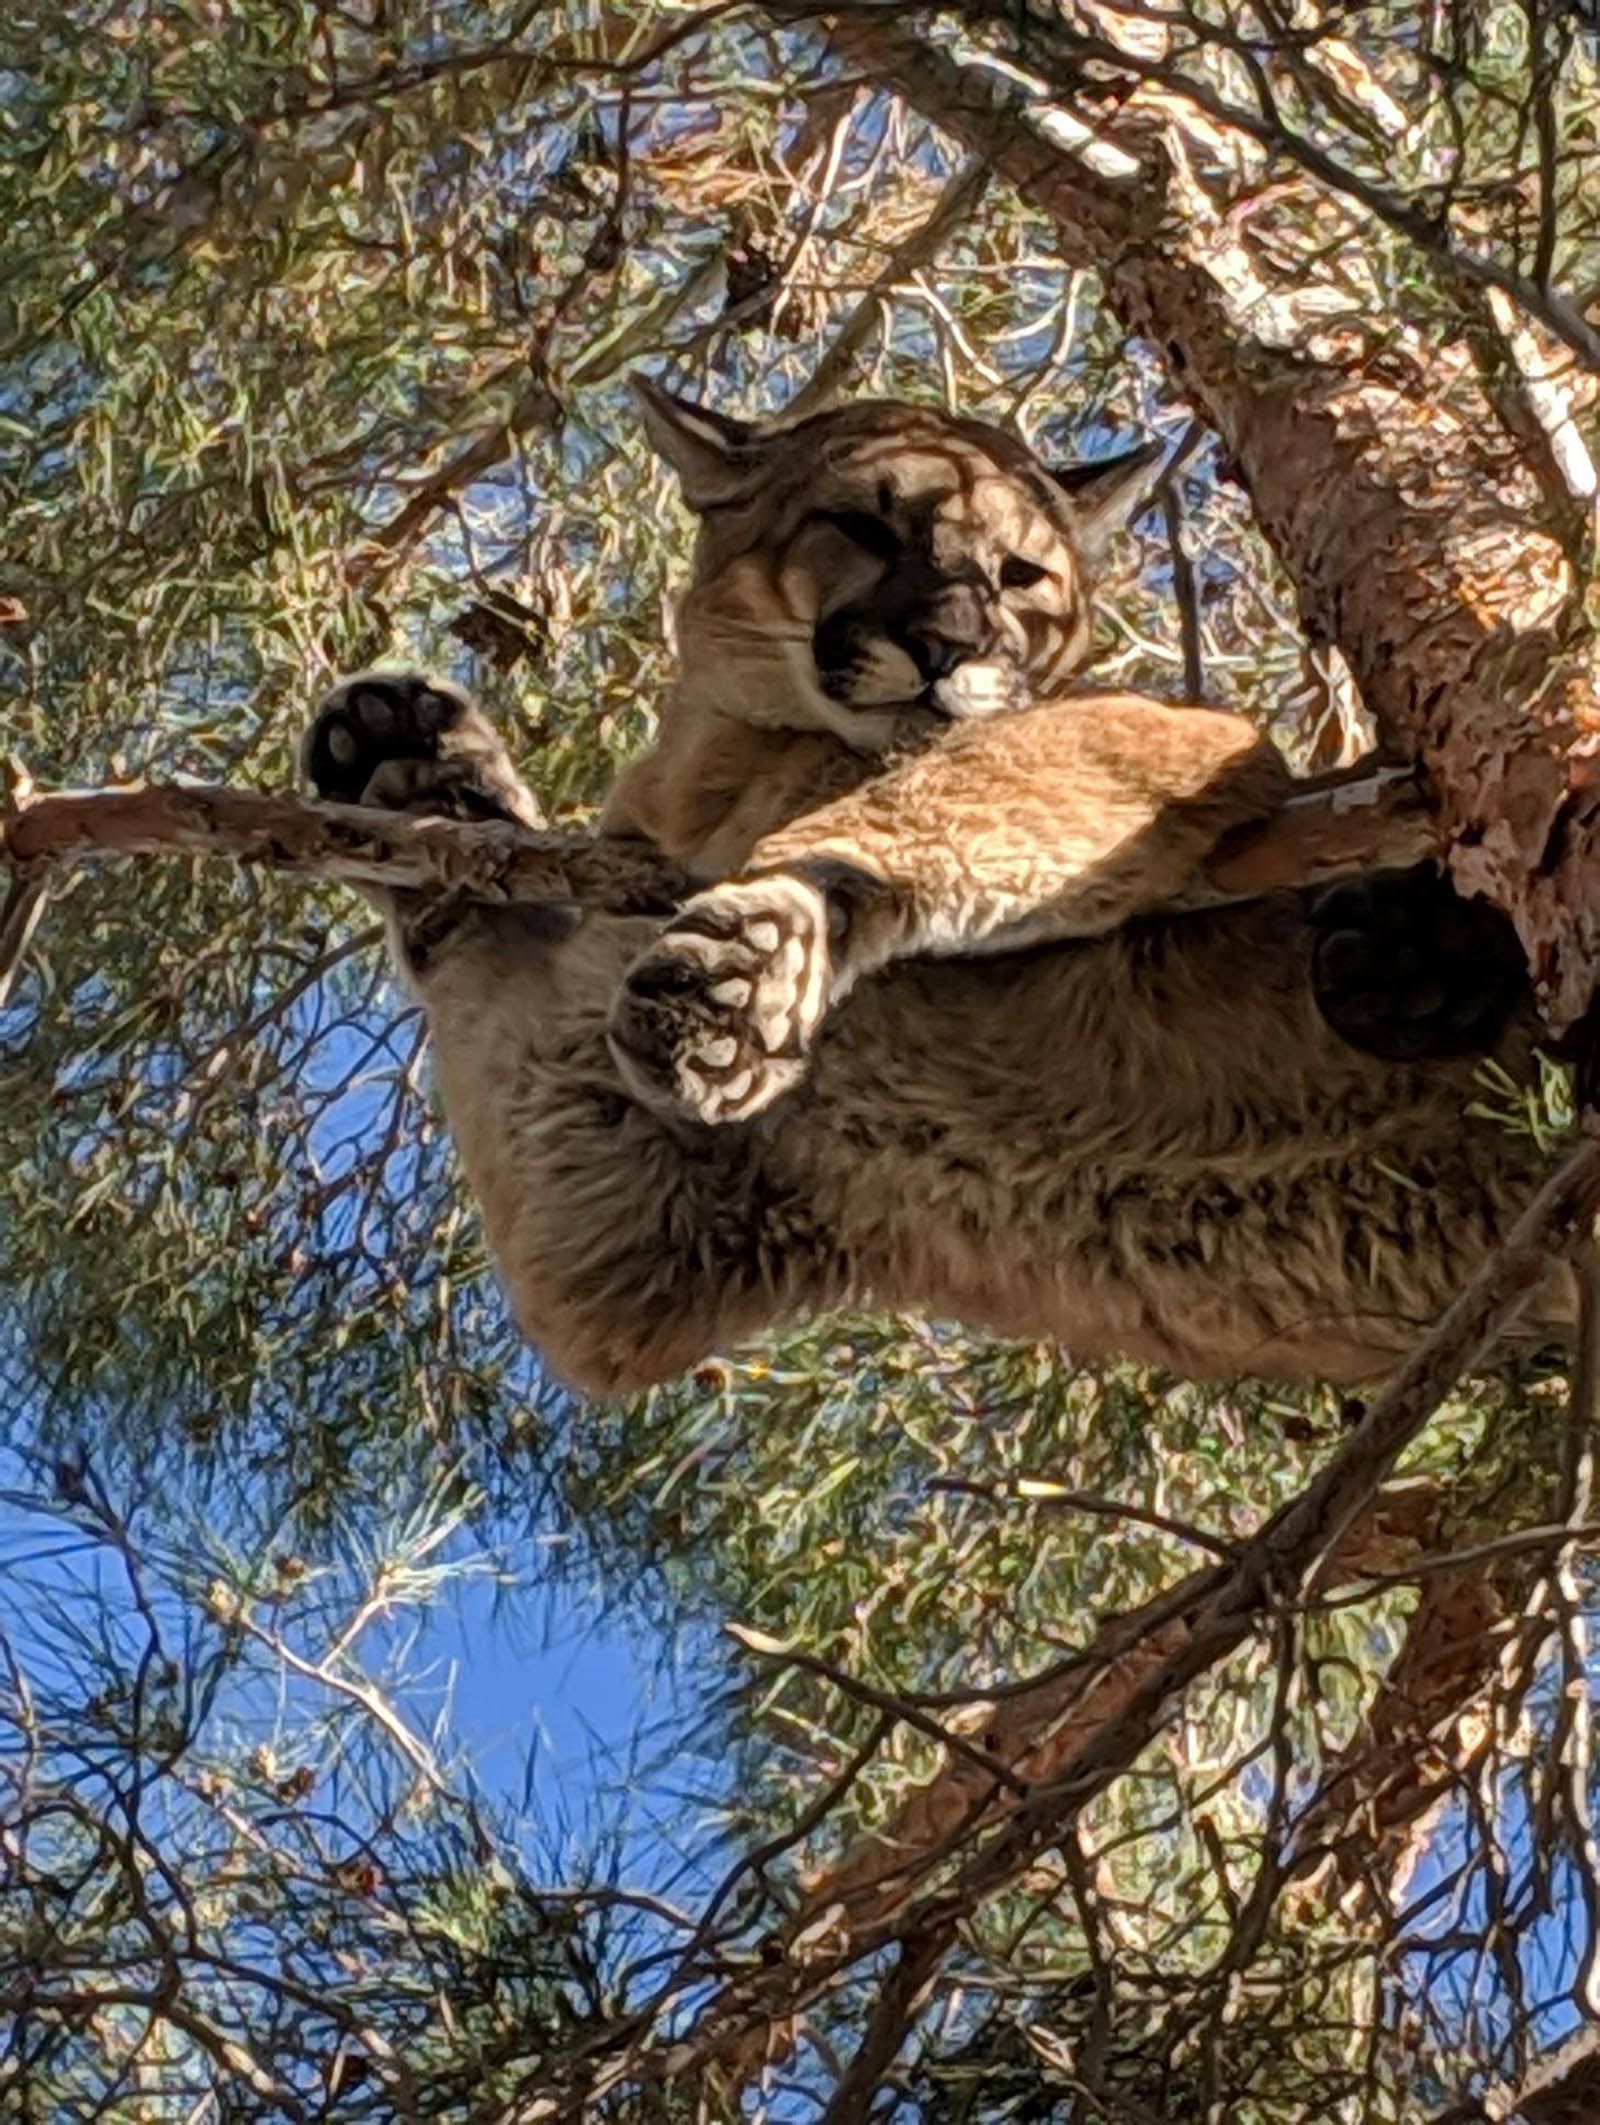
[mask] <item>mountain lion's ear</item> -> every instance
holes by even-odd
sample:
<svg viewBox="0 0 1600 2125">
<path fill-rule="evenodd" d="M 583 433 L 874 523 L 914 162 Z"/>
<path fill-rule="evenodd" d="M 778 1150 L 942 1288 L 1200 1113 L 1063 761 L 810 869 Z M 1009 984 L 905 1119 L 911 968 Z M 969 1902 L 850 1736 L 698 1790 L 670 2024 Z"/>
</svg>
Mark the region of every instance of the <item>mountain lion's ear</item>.
<svg viewBox="0 0 1600 2125">
<path fill-rule="evenodd" d="M 1082 558 L 1091 564 L 1099 559 L 1110 542 L 1146 505 L 1159 483 L 1167 448 L 1160 441 L 1150 441 L 1105 458 L 1075 461 L 1045 469 L 1070 500 Z"/>
<path fill-rule="evenodd" d="M 747 490 L 760 467 L 751 446 L 756 432 L 753 424 L 717 413 L 669 392 L 637 372 L 628 379 L 653 449 L 677 472 L 687 504 L 698 512 L 734 500 Z"/>
</svg>

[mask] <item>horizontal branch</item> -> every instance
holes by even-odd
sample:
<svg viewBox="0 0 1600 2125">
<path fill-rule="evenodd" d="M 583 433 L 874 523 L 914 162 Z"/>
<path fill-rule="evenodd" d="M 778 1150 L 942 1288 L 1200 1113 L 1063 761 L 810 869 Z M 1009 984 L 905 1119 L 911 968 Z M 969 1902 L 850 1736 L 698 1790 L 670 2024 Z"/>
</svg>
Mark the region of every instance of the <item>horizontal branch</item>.
<svg viewBox="0 0 1600 2125">
<path fill-rule="evenodd" d="M 492 903 L 564 900 L 624 913 L 666 913 L 692 889 L 688 874 L 645 843 L 573 833 L 536 833 L 502 822 L 466 823 L 203 785 L 156 786 L 126 791 L 67 792 L 34 796 L 0 814 L 0 857 L 24 880 L 97 859 L 197 855 L 352 884 L 396 888 L 429 886 Z"/>
<path fill-rule="evenodd" d="M 437 888 L 492 903 L 568 901 L 622 913 L 668 913 L 693 887 L 687 872 L 643 842 L 578 833 L 533 832 L 502 822 L 466 823 L 203 785 L 158 785 L 141 789 L 32 795 L 0 813 L 0 856 L 22 884 L 95 860 L 193 854 L 364 886 Z M 1413 863 L 1435 847 L 1432 820 L 1410 776 L 1370 766 L 1354 777 L 1309 783 L 1272 818 L 1229 837 L 1177 905 L 1186 908 L 1213 905 L 1372 867 Z"/>
</svg>

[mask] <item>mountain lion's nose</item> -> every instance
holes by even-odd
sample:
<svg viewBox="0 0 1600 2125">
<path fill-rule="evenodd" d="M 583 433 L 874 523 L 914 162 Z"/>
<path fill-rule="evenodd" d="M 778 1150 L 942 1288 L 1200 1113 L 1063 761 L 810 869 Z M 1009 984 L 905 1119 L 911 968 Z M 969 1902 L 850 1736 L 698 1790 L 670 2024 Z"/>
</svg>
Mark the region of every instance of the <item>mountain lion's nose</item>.
<svg viewBox="0 0 1600 2125">
<path fill-rule="evenodd" d="M 948 675 L 974 654 L 974 645 L 954 640 L 944 636 L 920 631 L 911 638 L 911 648 L 920 672 L 925 681 L 932 683 Z"/>
<path fill-rule="evenodd" d="M 958 584 L 947 587 L 927 612 L 920 616 L 910 631 L 911 647 L 925 678 L 931 683 L 946 676 L 964 661 L 985 653 L 992 645 L 992 628 L 985 598 L 974 585 Z"/>
</svg>

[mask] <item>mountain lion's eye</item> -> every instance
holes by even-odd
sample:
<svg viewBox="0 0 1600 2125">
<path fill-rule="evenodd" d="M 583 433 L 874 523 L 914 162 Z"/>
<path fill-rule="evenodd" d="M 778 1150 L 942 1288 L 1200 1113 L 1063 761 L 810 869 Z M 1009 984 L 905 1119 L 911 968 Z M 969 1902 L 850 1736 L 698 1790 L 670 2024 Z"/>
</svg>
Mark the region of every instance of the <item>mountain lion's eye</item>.
<svg viewBox="0 0 1600 2125">
<path fill-rule="evenodd" d="M 1008 589 L 1026 589 L 1044 580 L 1048 572 L 1045 568 L 1015 555 L 1007 555 L 1002 562 L 999 573 L 1000 587 Z"/>
<path fill-rule="evenodd" d="M 876 559 L 890 562 L 901 552 L 901 541 L 891 527 L 879 518 L 861 510 L 822 511 L 820 518 Z"/>
</svg>

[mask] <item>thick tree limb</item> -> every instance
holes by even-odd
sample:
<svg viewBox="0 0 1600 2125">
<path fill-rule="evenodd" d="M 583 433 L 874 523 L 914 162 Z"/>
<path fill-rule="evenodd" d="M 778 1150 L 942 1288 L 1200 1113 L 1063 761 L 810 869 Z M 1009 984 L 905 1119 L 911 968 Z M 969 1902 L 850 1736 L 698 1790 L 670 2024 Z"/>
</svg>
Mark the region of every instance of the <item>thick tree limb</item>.
<svg viewBox="0 0 1600 2125">
<path fill-rule="evenodd" d="M 1224 134 L 1247 138 L 1269 154 L 1290 159 L 1327 191 L 1344 196 L 1424 253 L 1439 259 L 1456 280 L 1496 292 L 1516 305 L 1595 373 L 1600 373 L 1600 336 L 1578 306 L 1543 274 L 1532 277 L 1453 240 L 1448 222 L 1393 190 L 1362 176 L 1287 122 L 1283 112 L 1254 107 L 1222 93 L 1192 68 L 1147 37 L 1143 51 L 1126 34 L 1128 19 L 1116 7 L 1084 7 L 1079 21 L 1101 19 L 1099 35 L 1074 24 L 1063 11 L 1030 15 L 1013 0 L 965 0 L 968 19 L 991 22 L 1019 47 L 1027 61 L 1042 61 L 1055 87 L 1103 95 L 1106 82 L 1121 75 L 1125 81 L 1156 85 Z"/>
<path fill-rule="evenodd" d="M 1562 2043 L 1535 2067 L 1519 2088 L 1500 2087 L 1480 2101 L 1468 2100 L 1436 2115 L 1431 2125 L 1593 2125 L 1600 2112 L 1600 2031 L 1585 2028 Z"/>
<path fill-rule="evenodd" d="M 1537 2069 L 1520 2093 L 1511 2099 L 1515 2110 L 1501 2109 L 1501 2117 L 1514 2115 L 1521 2125 L 1591 2125 L 1600 2111 L 1600 2034 L 1589 2029 L 1563 2044 Z"/>
</svg>

